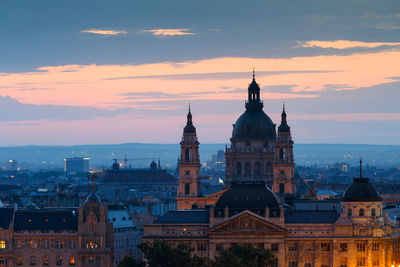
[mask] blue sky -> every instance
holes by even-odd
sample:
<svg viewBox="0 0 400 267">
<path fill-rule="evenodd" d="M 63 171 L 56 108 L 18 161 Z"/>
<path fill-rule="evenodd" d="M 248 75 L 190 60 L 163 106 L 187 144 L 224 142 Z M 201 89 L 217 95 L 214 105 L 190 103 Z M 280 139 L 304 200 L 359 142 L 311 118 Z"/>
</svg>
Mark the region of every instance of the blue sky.
<svg viewBox="0 0 400 267">
<path fill-rule="evenodd" d="M 394 1 L 213 1 L 26 1 L 0 1 L 0 111 L 0 145 L 121 143 L 126 142 L 150 142 L 173 143 L 179 140 L 184 123 L 188 102 L 192 103 L 195 122 L 197 126 L 200 140 L 205 143 L 228 142 L 232 125 L 243 110 L 246 89 L 254 66 L 262 89 L 266 112 L 278 123 L 282 102 L 286 102 L 295 141 L 301 143 L 346 143 L 399 144 L 400 112 L 398 105 L 400 68 L 400 1 Z M 157 126 L 165 129 L 161 133 Z"/>
</svg>

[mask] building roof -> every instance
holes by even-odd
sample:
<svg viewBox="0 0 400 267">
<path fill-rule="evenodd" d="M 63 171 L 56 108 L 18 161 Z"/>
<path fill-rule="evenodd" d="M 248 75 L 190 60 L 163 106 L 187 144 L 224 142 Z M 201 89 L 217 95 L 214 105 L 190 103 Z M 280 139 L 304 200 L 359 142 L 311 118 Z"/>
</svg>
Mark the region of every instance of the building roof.
<svg viewBox="0 0 400 267">
<path fill-rule="evenodd" d="M 382 199 L 378 194 L 374 187 L 369 183 L 369 179 L 367 178 L 354 178 L 352 183 L 345 191 L 343 196 L 342 201 L 349 202 L 378 202 L 382 201 Z"/>
<path fill-rule="evenodd" d="M 107 184 L 111 183 L 113 184 L 117 183 L 128 184 L 177 184 L 178 182 L 177 178 L 169 174 L 164 170 L 138 169 L 122 169 L 118 170 L 111 170 L 106 172 L 100 179 L 102 184 Z"/>
<path fill-rule="evenodd" d="M 309 224 L 330 223 L 335 223 L 339 217 L 340 215 L 339 213 L 335 211 L 319 210 L 285 210 L 285 223 L 300 224 L 304 223 L 305 224 Z"/>
<path fill-rule="evenodd" d="M 170 211 L 165 215 L 161 217 L 154 222 L 156 224 L 182 224 L 180 223 L 187 224 L 208 224 L 209 222 L 209 212 L 208 210 L 200 209 L 196 209 L 194 210 L 184 210 Z"/>
<path fill-rule="evenodd" d="M 76 210 L 24 210 L 18 210 L 15 212 L 14 225 L 14 231 L 25 230 L 67 230 L 78 231 L 78 216 Z"/>
<path fill-rule="evenodd" d="M 219 199 L 215 207 L 215 217 L 221 217 L 225 216 L 223 211 L 227 206 L 229 210 L 229 216 L 235 215 L 244 210 L 248 210 L 253 212 L 259 215 L 265 215 L 265 210 L 267 207 L 271 209 L 279 209 L 279 199 L 271 190 L 266 187 L 264 183 L 234 183 Z"/>
<path fill-rule="evenodd" d="M 9 229 L 10 222 L 13 220 L 14 210 L 14 208 L 0 208 L 0 226 L 1 228 L 6 230 Z"/>
<path fill-rule="evenodd" d="M 132 218 L 127 210 L 108 210 L 108 221 L 111 223 L 113 223 L 113 227 L 114 229 L 121 228 L 132 228 L 136 227 L 133 221 L 132 222 Z"/>
</svg>

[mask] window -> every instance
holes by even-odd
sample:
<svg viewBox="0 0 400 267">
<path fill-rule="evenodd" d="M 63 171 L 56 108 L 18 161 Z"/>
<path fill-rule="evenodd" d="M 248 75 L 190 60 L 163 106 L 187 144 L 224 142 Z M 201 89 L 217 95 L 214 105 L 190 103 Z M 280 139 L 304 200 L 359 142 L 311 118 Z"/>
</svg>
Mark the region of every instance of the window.
<svg viewBox="0 0 400 267">
<path fill-rule="evenodd" d="M 1 240 L 0 243 L 0 249 L 5 249 L 6 247 L 6 241 L 5 240 Z"/>
<path fill-rule="evenodd" d="M 71 249 L 75 249 L 76 247 L 76 241 L 74 240 L 69 240 L 68 245 L 69 248 Z"/>
<path fill-rule="evenodd" d="M 190 170 L 187 170 L 185 173 L 185 175 L 190 176 Z"/>
<path fill-rule="evenodd" d="M 30 265 L 36 265 L 36 261 L 35 256 L 32 255 L 30 258 Z"/>
<path fill-rule="evenodd" d="M 328 243 L 321 243 L 321 251 L 330 251 L 330 244 Z"/>
<path fill-rule="evenodd" d="M 206 243 L 204 242 L 200 242 L 198 243 L 197 244 L 197 250 L 200 251 L 206 251 Z"/>
<path fill-rule="evenodd" d="M 375 208 L 372 208 L 371 211 L 371 216 L 376 216 L 376 212 Z"/>
<path fill-rule="evenodd" d="M 280 153 L 279 153 L 281 161 L 282 159 L 283 161 L 286 157 L 285 153 L 286 154 L 285 148 L 280 148 Z"/>
<path fill-rule="evenodd" d="M 34 249 L 38 248 L 37 247 L 37 243 L 36 240 L 29 240 L 29 248 Z"/>
<path fill-rule="evenodd" d="M 241 175 L 242 173 L 242 167 L 241 162 L 238 162 L 237 165 L 237 175 Z"/>
<path fill-rule="evenodd" d="M 279 251 L 279 243 L 271 243 L 271 251 Z"/>
<path fill-rule="evenodd" d="M 188 195 L 190 194 L 190 185 L 191 184 L 187 183 L 185 185 L 185 194 Z"/>
<path fill-rule="evenodd" d="M 297 266 L 297 261 L 290 261 L 289 263 L 289 267 L 297 267 L 298 265 Z"/>
<path fill-rule="evenodd" d="M 379 266 L 379 259 L 378 258 L 374 258 L 372 262 L 373 264 L 373 266 Z"/>
<path fill-rule="evenodd" d="M 18 255 L 16 261 L 17 265 L 22 265 L 23 264 L 23 260 L 22 255 Z"/>
<path fill-rule="evenodd" d="M 56 264 L 58 265 L 62 265 L 62 256 L 61 255 L 57 255 L 56 260 Z"/>
<path fill-rule="evenodd" d="M 347 257 L 341 257 L 340 260 L 340 267 L 347 267 Z"/>
<path fill-rule="evenodd" d="M 285 187 L 283 183 L 282 182 L 279 186 L 279 193 L 284 194 L 285 192 Z"/>
<path fill-rule="evenodd" d="M 89 256 L 88 259 L 88 264 L 94 264 L 94 257 L 93 256 Z"/>
<path fill-rule="evenodd" d="M 362 209 L 359 209 L 359 216 L 364 216 L 364 209 L 360 208 Z"/>
<path fill-rule="evenodd" d="M 365 251 L 365 243 L 357 243 L 357 251 Z M 359 265 L 362 266 L 364 265 Z"/>
<path fill-rule="evenodd" d="M 217 243 L 216 246 L 216 251 L 219 251 L 223 250 L 223 244 L 221 243 Z"/>
<path fill-rule="evenodd" d="M 347 251 L 347 243 L 340 243 L 340 251 Z"/>
<path fill-rule="evenodd" d="M 357 261 L 357 266 L 365 266 L 365 258 L 358 258 Z"/>
<path fill-rule="evenodd" d="M 297 243 L 290 243 L 288 249 L 288 251 L 297 251 Z"/>
<path fill-rule="evenodd" d="M 43 244 L 43 248 L 45 249 L 49 249 L 50 247 L 50 240 L 44 240 Z"/>
<path fill-rule="evenodd" d="M 185 160 L 189 160 L 190 158 L 190 151 L 187 147 L 185 150 Z"/>
<path fill-rule="evenodd" d="M 305 262 L 304 267 L 312 267 L 312 264 L 310 263 L 306 263 Z"/>
<path fill-rule="evenodd" d="M 60 249 L 64 248 L 64 240 L 56 240 L 55 243 L 55 247 L 56 249 Z"/>
<path fill-rule="evenodd" d="M 43 265 L 49 265 L 49 256 L 47 255 L 45 255 L 43 259 Z"/>
<path fill-rule="evenodd" d="M 256 162 L 254 166 L 254 171 L 255 175 L 260 175 L 261 173 L 261 166 L 259 162 Z"/>
<path fill-rule="evenodd" d="M 71 265 L 75 265 L 75 259 L 73 255 L 72 254 L 69 258 L 69 264 Z"/>
<path fill-rule="evenodd" d="M 2 257 L 0 257 L 0 267 L 5 267 L 7 263 L 7 259 Z"/>
<path fill-rule="evenodd" d="M 272 167 L 271 163 L 267 163 L 266 166 L 266 174 L 268 175 L 272 175 Z"/>
<path fill-rule="evenodd" d="M 24 248 L 24 244 L 23 240 L 17 240 L 16 243 L 16 247 L 17 249 L 21 249 Z"/>
<path fill-rule="evenodd" d="M 352 216 L 352 210 L 350 207 L 347 212 L 348 217 L 349 216 Z"/>
<path fill-rule="evenodd" d="M 94 241 L 90 241 L 86 244 L 86 248 L 91 248 L 89 249 L 98 248 L 98 246 L 96 242 Z"/>
<path fill-rule="evenodd" d="M 251 175 L 251 166 L 250 162 L 246 162 L 245 165 L 245 175 Z"/>
<path fill-rule="evenodd" d="M 372 251 L 379 251 L 379 243 L 373 243 L 372 246 Z"/>
</svg>

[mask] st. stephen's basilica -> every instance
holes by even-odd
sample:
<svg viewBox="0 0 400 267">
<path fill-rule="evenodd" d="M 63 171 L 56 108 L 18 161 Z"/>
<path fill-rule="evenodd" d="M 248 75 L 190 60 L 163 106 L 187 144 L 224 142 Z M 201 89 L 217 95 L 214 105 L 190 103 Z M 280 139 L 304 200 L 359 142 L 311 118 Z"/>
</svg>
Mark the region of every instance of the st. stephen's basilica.
<svg viewBox="0 0 400 267">
<path fill-rule="evenodd" d="M 278 257 L 278 267 L 310 267 L 389 266 L 400 264 L 400 254 L 399 217 L 396 213 L 397 209 L 384 211 L 382 199 L 366 177 L 354 178 L 353 182 L 346 190 L 340 200 L 332 201 L 317 200 L 298 192 L 296 186 L 293 141 L 284 106 L 280 124 L 276 130 L 276 125 L 263 110 L 259 86 L 254 78 L 248 88 L 248 98 L 245 104 L 245 111 L 234 124 L 229 146 L 225 150 L 226 169 L 225 188 L 216 192 L 201 192 L 199 144 L 190 109 L 187 115 L 187 121 L 180 144 L 181 148 L 179 163 L 179 183 L 177 199 L 178 210 L 169 212 L 150 225 L 145 225 L 143 241 L 151 241 L 157 239 L 167 240 L 172 246 L 181 242 L 190 244 L 197 255 L 212 258 L 222 250 L 236 244 L 249 243 L 257 247 L 269 249 Z"/>
</svg>

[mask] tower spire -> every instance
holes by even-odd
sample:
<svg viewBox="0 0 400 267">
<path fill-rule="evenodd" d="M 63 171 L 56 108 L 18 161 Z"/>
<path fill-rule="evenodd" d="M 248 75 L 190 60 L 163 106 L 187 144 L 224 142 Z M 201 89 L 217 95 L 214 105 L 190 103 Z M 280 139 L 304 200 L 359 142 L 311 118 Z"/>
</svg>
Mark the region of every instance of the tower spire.
<svg viewBox="0 0 400 267">
<path fill-rule="evenodd" d="M 255 68 L 253 66 L 253 80 L 255 80 Z"/>
<path fill-rule="evenodd" d="M 287 124 L 286 116 L 287 117 L 285 110 L 285 102 L 283 102 L 283 108 L 281 116 L 281 124 Z"/>
</svg>

